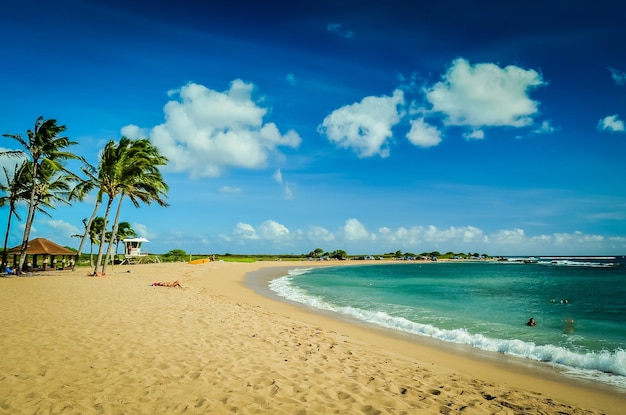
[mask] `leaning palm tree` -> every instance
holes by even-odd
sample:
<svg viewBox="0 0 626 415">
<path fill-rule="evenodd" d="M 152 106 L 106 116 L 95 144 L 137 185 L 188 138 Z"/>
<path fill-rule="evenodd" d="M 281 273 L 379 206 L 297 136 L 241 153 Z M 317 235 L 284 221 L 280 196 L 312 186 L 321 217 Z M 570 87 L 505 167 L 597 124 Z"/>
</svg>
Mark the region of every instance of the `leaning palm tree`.
<svg viewBox="0 0 626 415">
<path fill-rule="evenodd" d="M 0 265 L 0 271 L 3 271 L 7 263 L 7 248 L 11 225 L 12 217 L 15 216 L 17 220 L 21 220 L 17 210 L 17 203 L 21 201 L 26 201 L 29 197 L 29 189 L 25 179 L 26 175 L 25 173 L 29 167 L 27 161 L 20 164 L 16 164 L 13 172 L 11 175 L 5 166 L 3 168 L 6 184 L 0 184 L 0 190 L 7 194 L 0 198 L 0 208 L 8 204 L 8 215 L 7 226 L 3 248 L 2 262 Z"/>
<path fill-rule="evenodd" d="M 113 236 L 117 234 L 120 213 L 123 200 L 127 196 L 135 207 L 139 207 L 141 203 L 150 204 L 154 202 L 163 207 L 169 206 L 164 199 L 169 189 L 158 168 L 167 163 L 167 158 L 160 154 L 157 147 L 153 146 L 148 139 L 138 139 L 131 142 L 124 155 L 124 160 L 121 165 L 118 187 L 120 198 L 117 209 L 112 232 Z M 104 274 L 111 250 L 113 237 L 109 242 L 109 248 L 107 252 L 107 258 L 102 265 L 102 274 Z"/>
<path fill-rule="evenodd" d="M 126 137 L 121 137 L 119 144 L 112 139 L 106 144 L 100 155 L 100 159 L 98 167 L 98 182 L 101 194 L 107 196 L 107 201 L 103 218 L 103 222 L 99 240 L 100 240 L 96 264 L 92 275 L 97 275 L 102 259 L 104 241 L 106 236 L 106 229 L 110 210 L 114 200 L 120 192 L 120 178 L 123 164 L 126 159 L 125 154 L 132 141 Z"/>
<path fill-rule="evenodd" d="M 22 270 L 26 257 L 25 253 L 28 245 L 28 241 L 36 209 L 37 189 L 43 176 L 40 176 L 39 171 L 44 163 L 48 164 L 49 169 L 62 171 L 71 175 L 65 168 L 63 163 L 67 160 L 79 158 L 74 154 L 64 150 L 68 147 L 75 144 L 66 137 L 59 136 L 66 130 L 66 126 L 58 126 L 56 120 L 39 117 L 36 121 L 33 130 L 27 130 L 27 140 L 18 134 L 4 134 L 4 137 L 10 138 L 18 142 L 24 149 L 20 152 L 4 152 L 8 155 L 16 155 L 20 153 L 31 161 L 31 168 L 30 175 L 32 182 L 30 188 L 30 197 L 28 210 L 20 252 L 18 272 Z"/>
<path fill-rule="evenodd" d="M 95 189 L 98 189 L 95 206 L 90 217 L 83 220 L 85 226 L 85 230 L 81 238 L 76 255 L 76 259 L 72 266 L 72 271 L 74 271 L 83 249 L 85 243 L 88 237 L 91 243 L 90 254 L 90 266 L 93 267 L 93 242 L 98 238 L 93 233 L 93 229 L 92 224 L 95 219 L 98 210 L 102 201 L 102 190 L 100 186 L 98 170 L 93 166 L 84 160 L 81 169 L 86 177 L 78 181 L 70 195 L 70 199 L 82 200 Z"/>
</svg>

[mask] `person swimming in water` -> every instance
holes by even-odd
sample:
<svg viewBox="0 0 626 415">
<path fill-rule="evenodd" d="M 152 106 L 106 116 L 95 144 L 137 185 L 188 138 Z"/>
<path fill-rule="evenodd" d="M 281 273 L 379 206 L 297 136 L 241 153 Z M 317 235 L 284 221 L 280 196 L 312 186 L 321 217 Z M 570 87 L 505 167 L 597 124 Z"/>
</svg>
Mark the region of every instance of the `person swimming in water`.
<svg viewBox="0 0 626 415">
<path fill-rule="evenodd" d="M 536 326 L 536 322 L 534 318 L 531 317 L 527 323 L 525 324 L 528 326 Z"/>
</svg>

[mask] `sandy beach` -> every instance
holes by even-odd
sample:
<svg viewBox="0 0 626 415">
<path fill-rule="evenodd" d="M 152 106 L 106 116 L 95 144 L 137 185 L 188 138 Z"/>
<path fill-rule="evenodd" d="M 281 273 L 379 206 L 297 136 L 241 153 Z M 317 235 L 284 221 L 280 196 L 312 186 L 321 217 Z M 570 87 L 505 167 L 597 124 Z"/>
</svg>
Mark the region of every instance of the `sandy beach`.
<svg viewBox="0 0 626 415">
<path fill-rule="evenodd" d="M 194 265 L 184 263 L 117 266 L 104 277 L 87 277 L 84 271 L 51 273 L 27 277 L 0 278 L 0 414 L 441 414 L 621 414 L 626 403 L 626 394 L 593 384 L 564 380 L 553 371 L 517 361 L 480 355 L 461 348 L 444 347 L 438 342 L 398 336 L 322 314 L 259 294 L 263 280 L 286 273 L 287 268 L 308 267 L 319 263 L 285 263 L 275 262 L 241 263 L 210 262 Z M 155 281 L 178 281 L 183 285 L 183 289 L 152 286 Z M 257 272 L 257 292 L 245 283 L 246 274 Z"/>
</svg>

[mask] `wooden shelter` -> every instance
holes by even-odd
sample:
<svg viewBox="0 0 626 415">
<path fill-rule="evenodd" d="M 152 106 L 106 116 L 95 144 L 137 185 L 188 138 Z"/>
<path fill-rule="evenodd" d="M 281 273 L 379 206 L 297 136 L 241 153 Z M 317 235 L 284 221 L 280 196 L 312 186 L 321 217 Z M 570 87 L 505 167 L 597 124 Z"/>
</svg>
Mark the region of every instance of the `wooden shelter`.
<svg viewBox="0 0 626 415">
<path fill-rule="evenodd" d="M 76 255 L 75 252 L 44 238 L 36 238 L 29 241 L 27 246 L 26 255 L 31 257 L 31 263 L 27 261 L 26 270 L 34 270 L 63 269 L 70 266 Z M 8 250 L 8 254 L 13 256 L 13 263 L 17 265 L 16 257 L 20 254 L 21 248 L 21 244 Z M 62 257 L 60 262 L 57 257 Z M 39 262 L 40 256 L 42 261 Z"/>
</svg>

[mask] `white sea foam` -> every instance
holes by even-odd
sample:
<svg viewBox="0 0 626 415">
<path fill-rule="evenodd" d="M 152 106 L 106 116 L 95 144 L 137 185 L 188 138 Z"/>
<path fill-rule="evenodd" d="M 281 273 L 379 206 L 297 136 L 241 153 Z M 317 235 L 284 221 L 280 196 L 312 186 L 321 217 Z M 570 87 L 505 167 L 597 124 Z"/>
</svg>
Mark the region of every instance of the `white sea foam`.
<svg viewBox="0 0 626 415">
<path fill-rule="evenodd" d="M 550 364 L 560 367 L 567 373 L 575 376 L 587 378 L 621 387 L 626 388 L 626 350 L 579 353 L 554 345 L 538 345 L 534 343 L 513 339 L 496 339 L 487 337 L 481 334 L 473 334 L 464 329 L 442 329 L 431 325 L 414 322 L 402 317 L 392 316 L 383 311 L 372 311 L 351 307 L 342 307 L 331 304 L 318 297 L 308 295 L 305 291 L 292 284 L 293 277 L 308 272 L 308 269 L 295 269 L 289 271 L 289 275 L 270 282 L 269 288 L 283 298 L 320 309 L 336 312 L 368 323 L 403 332 L 430 337 L 448 342 L 469 345 L 483 350 L 496 352 Z"/>
</svg>

